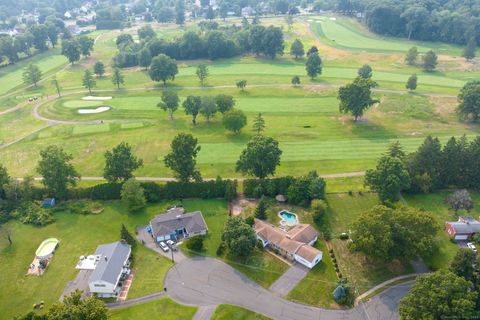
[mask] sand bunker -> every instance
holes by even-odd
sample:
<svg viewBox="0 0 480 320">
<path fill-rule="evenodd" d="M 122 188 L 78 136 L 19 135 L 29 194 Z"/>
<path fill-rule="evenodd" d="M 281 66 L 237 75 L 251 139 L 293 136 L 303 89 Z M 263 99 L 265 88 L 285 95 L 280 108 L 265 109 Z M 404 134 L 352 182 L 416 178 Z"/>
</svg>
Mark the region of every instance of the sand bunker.
<svg viewBox="0 0 480 320">
<path fill-rule="evenodd" d="M 333 21 L 336 21 L 336 19 L 337 18 L 333 17 L 328 18 Z"/>
<path fill-rule="evenodd" d="M 95 109 L 79 109 L 78 112 L 80 114 L 92 114 L 101 113 L 110 110 L 110 107 L 106 106 L 102 106 L 104 107 L 99 107 Z"/>
<path fill-rule="evenodd" d="M 113 98 L 110 96 L 101 97 L 97 96 L 86 96 L 82 98 L 82 100 L 91 101 L 101 101 L 110 100 Z"/>
</svg>

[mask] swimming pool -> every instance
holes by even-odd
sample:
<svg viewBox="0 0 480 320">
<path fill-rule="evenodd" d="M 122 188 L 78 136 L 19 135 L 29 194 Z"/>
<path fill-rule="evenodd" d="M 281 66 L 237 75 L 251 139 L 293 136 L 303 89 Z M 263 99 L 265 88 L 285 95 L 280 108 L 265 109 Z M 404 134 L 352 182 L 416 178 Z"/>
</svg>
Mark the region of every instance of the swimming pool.
<svg viewBox="0 0 480 320">
<path fill-rule="evenodd" d="M 278 214 L 282 220 L 281 220 L 280 224 L 283 225 L 289 226 L 293 226 L 298 224 L 298 218 L 296 214 L 285 210 L 283 210 L 278 213 Z"/>
<path fill-rule="evenodd" d="M 45 240 L 44 240 L 38 248 L 36 252 L 36 256 L 39 258 L 47 258 L 54 252 L 57 245 L 59 241 L 55 238 L 49 238 Z"/>
</svg>

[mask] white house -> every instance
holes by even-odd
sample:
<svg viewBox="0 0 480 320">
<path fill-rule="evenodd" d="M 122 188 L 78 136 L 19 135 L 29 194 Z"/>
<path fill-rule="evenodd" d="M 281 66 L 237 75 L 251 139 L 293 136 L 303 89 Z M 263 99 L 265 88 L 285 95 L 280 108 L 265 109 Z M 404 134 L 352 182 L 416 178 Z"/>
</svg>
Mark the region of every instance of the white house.
<svg viewBox="0 0 480 320">
<path fill-rule="evenodd" d="M 88 284 L 90 292 L 95 294 L 99 297 L 117 297 L 121 290 L 121 281 L 125 279 L 130 273 L 130 262 L 131 246 L 123 241 L 119 241 L 109 244 L 99 245 L 94 255 L 95 257 L 94 270 L 90 276 Z"/>
</svg>

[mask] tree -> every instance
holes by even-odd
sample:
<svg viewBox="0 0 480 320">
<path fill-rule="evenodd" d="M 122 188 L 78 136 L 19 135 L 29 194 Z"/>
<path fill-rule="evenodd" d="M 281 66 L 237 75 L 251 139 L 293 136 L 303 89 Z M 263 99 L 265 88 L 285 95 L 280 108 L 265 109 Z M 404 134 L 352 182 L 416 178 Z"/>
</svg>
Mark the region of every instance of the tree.
<svg viewBox="0 0 480 320">
<path fill-rule="evenodd" d="M 38 66 L 34 65 L 30 63 L 25 69 L 23 73 L 23 80 L 25 84 L 29 84 L 29 85 L 33 84 L 36 87 L 42 76 L 42 73 Z"/>
<path fill-rule="evenodd" d="M 115 182 L 119 180 L 124 181 L 129 179 L 133 177 L 133 171 L 143 166 L 143 160 L 138 158 L 133 155 L 131 146 L 127 142 L 122 142 L 111 150 L 106 151 L 105 156 L 105 164 L 103 177 L 110 182 Z"/>
<path fill-rule="evenodd" d="M 351 83 L 339 88 L 338 97 L 340 101 L 339 110 L 343 113 L 351 113 L 354 117 L 355 121 L 363 115 L 364 111 L 374 104 L 379 101 L 372 99 L 371 94 L 371 88 L 375 87 L 376 83 L 370 79 L 360 78 L 362 77 L 358 77 Z"/>
<path fill-rule="evenodd" d="M 283 55 L 284 46 L 283 31 L 278 27 L 270 26 L 265 29 L 263 36 L 263 50 L 264 54 L 273 59 L 275 58 L 277 54 Z"/>
<path fill-rule="evenodd" d="M 150 66 L 149 72 L 150 78 L 154 81 L 162 81 L 165 86 L 167 80 L 174 80 L 175 76 L 178 72 L 178 68 L 175 60 L 171 58 L 164 54 L 160 54 L 151 60 L 153 61 Z"/>
<path fill-rule="evenodd" d="M 96 85 L 96 81 L 93 76 L 91 71 L 88 69 L 86 69 L 84 73 L 84 75 L 82 79 L 82 85 L 89 90 L 90 94 L 92 91 L 92 87 L 93 89 Z"/>
<path fill-rule="evenodd" d="M 118 36 L 116 40 L 116 46 L 119 47 L 123 46 L 130 43 L 134 43 L 134 40 L 131 34 L 125 33 L 123 33 Z"/>
<path fill-rule="evenodd" d="M 202 104 L 200 96 L 188 96 L 184 101 L 182 105 L 185 110 L 185 113 L 192 116 L 192 122 L 195 126 L 196 124 L 196 118 L 199 113 L 201 109 Z"/>
<path fill-rule="evenodd" d="M 474 80 L 466 83 L 460 91 L 458 95 L 459 104 L 457 108 L 457 112 L 462 119 L 467 120 L 474 122 L 478 122 L 480 118 L 480 80 Z"/>
<path fill-rule="evenodd" d="M 207 96 L 203 96 L 202 98 L 201 96 L 201 107 L 200 112 L 206 119 L 209 124 L 210 120 L 215 114 L 218 111 L 214 97 Z"/>
<path fill-rule="evenodd" d="M 146 47 L 139 51 L 139 52 L 137 56 L 138 62 L 140 66 L 145 68 L 145 70 L 148 70 L 148 68 L 151 64 L 152 60 L 152 56 L 150 50 Z"/>
<path fill-rule="evenodd" d="M 270 137 L 265 137 L 261 135 L 256 135 L 247 143 L 247 147 L 242 152 L 239 159 L 236 164 L 236 171 L 244 174 L 253 175 L 261 179 L 263 179 L 269 175 L 273 175 L 277 166 L 280 164 L 280 159 L 282 152 L 278 146 L 278 141 Z"/>
<path fill-rule="evenodd" d="M 234 256 L 245 257 L 249 256 L 255 248 L 256 238 L 254 230 L 240 217 L 229 217 L 226 223 L 222 233 L 222 240 L 225 244 L 230 254 Z"/>
<path fill-rule="evenodd" d="M 97 77 L 102 77 L 105 73 L 105 66 L 101 61 L 97 61 L 94 65 L 94 72 Z"/>
<path fill-rule="evenodd" d="M 255 214 L 255 218 L 262 220 L 266 220 L 267 218 L 267 202 L 265 198 L 265 197 L 262 196 L 259 201 L 255 209 L 254 216 Z"/>
<path fill-rule="evenodd" d="M 80 56 L 81 50 L 80 52 L 80 47 L 77 41 L 73 40 L 63 40 L 62 43 L 62 49 L 61 51 L 62 55 L 66 56 L 70 63 L 73 65 L 74 63 L 75 62 L 80 60 Z"/>
<path fill-rule="evenodd" d="M 320 56 L 315 52 L 312 53 L 307 56 L 306 67 L 307 75 L 312 79 L 316 78 L 318 75 L 322 73 L 322 62 Z"/>
<path fill-rule="evenodd" d="M 121 194 L 121 200 L 126 206 L 129 210 L 134 212 L 143 209 L 146 205 L 146 199 L 144 194 L 144 190 L 141 186 L 139 182 L 134 179 L 136 178 L 130 178 L 122 185 Z"/>
<path fill-rule="evenodd" d="M 295 39 L 291 46 L 290 50 L 290 54 L 292 55 L 297 59 L 301 57 L 305 54 L 304 47 L 303 43 L 298 39 Z"/>
<path fill-rule="evenodd" d="M 204 248 L 203 243 L 203 237 L 201 236 L 196 236 L 192 238 L 187 240 L 186 243 L 186 247 L 191 251 L 199 253 L 199 252 L 203 251 Z"/>
<path fill-rule="evenodd" d="M 59 84 L 57 79 L 56 76 L 54 76 L 51 81 L 51 83 L 55 88 L 59 97 L 61 96 L 61 93 Z"/>
<path fill-rule="evenodd" d="M 460 248 L 457 252 L 455 256 L 450 265 L 450 271 L 459 276 L 469 281 L 474 282 L 476 275 L 476 265 L 478 265 L 478 261 L 477 254 L 468 248 Z"/>
<path fill-rule="evenodd" d="M 232 109 L 224 113 L 223 120 L 224 127 L 228 130 L 235 132 L 233 133 L 238 133 L 247 123 L 247 118 L 245 114 L 241 110 L 237 109 Z"/>
<path fill-rule="evenodd" d="M 466 60 L 470 60 L 476 57 L 476 48 L 477 44 L 476 39 L 475 37 L 471 37 L 467 43 L 466 47 L 465 47 L 463 52 L 463 56 Z"/>
<path fill-rule="evenodd" d="M 310 205 L 313 199 L 325 199 L 325 190 L 326 184 L 324 179 L 320 177 L 316 171 L 312 171 L 305 175 L 298 178 L 288 187 L 287 194 L 287 198 L 290 203 L 306 207 Z"/>
<path fill-rule="evenodd" d="M 95 40 L 87 36 L 82 36 L 77 39 L 79 46 L 81 54 L 86 57 L 90 56 L 91 52 L 92 50 L 93 52 L 94 41 Z"/>
<path fill-rule="evenodd" d="M 196 157 L 201 148 L 198 145 L 198 140 L 189 134 L 180 133 L 174 138 L 171 144 L 171 152 L 165 156 L 164 161 L 166 167 L 174 171 L 175 177 L 182 182 L 188 182 L 192 179 L 199 181 L 202 179 L 200 173 L 196 168 Z"/>
<path fill-rule="evenodd" d="M 215 101 L 217 108 L 218 111 L 223 114 L 233 108 L 235 104 L 235 102 L 234 98 L 230 95 L 220 94 L 215 97 Z"/>
<path fill-rule="evenodd" d="M 8 241 L 8 243 L 10 247 L 13 243 L 12 236 L 13 238 L 13 229 L 11 225 L 5 224 L 0 224 L 0 237 Z"/>
<path fill-rule="evenodd" d="M 378 205 L 367 211 L 361 213 L 357 220 L 354 221 L 351 227 L 351 235 L 352 241 L 349 246 L 353 250 L 362 252 L 371 258 L 383 261 L 390 261 L 394 259 L 398 259 L 406 261 L 431 254 L 436 248 L 436 236 L 439 228 L 432 214 L 415 208 L 402 206 L 396 209 L 391 209 L 382 205 Z"/>
<path fill-rule="evenodd" d="M 359 77 L 368 79 L 372 77 L 372 69 L 368 64 L 364 64 L 363 66 L 359 68 L 358 73 L 358 75 Z"/>
<path fill-rule="evenodd" d="M 459 210 L 463 209 L 464 210 L 468 211 L 468 212 L 473 209 L 474 205 L 473 201 L 469 193 L 466 189 L 462 189 L 464 190 L 458 190 L 456 191 L 445 199 L 445 203 L 449 205 L 450 209 L 451 209 L 457 214 Z"/>
<path fill-rule="evenodd" d="M 237 89 L 238 87 L 241 91 L 245 91 L 244 90 L 247 85 L 247 81 L 245 80 L 241 80 L 236 83 Z"/>
<path fill-rule="evenodd" d="M 40 151 L 40 159 L 37 166 L 37 171 L 42 177 L 42 184 L 47 188 L 49 195 L 62 199 L 67 195 L 67 190 L 69 185 L 74 186 L 77 180 L 81 177 L 70 162 L 73 158 L 72 155 L 66 153 L 61 147 L 51 145 Z"/>
<path fill-rule="evenodd" d="M 164 90 L 162 93 L 162 102 L 160 102 L 157 106 L 161 108 L 162 110 L 167 111 L 168 111 L 170 116 L 171 120 L 173 120 L 173 113 L 177 110 L 180 101 L 178 95 L 175 91 L 169 90 Z"/>
<path fill-rule="evenodd" d="M 175 23 L 178 25 L 184 25 L 185 21 L 185 8 L 184 1 L 182 0 L 177 0 L 175 7 Z"/>
<path fill-rule="evenodd" d="M 417 87 L 417 76 L 415 73 L 408 78 L 406 85 L 406 89 L 410 90 L 411 91 L 415 90 Z"/>
<path fill-rule="evenodd" d="M 434 319 L 455 318 L 461 315 L 462 318 L 474 317 L 475 307 L 475 303 L 478 293 L 472 290 L 472 285 L 466 280 L 446 270 L 441 270 L 430 274 L 426 274 L 418 277 L 409 293 L 400 301 L 399 312 L 402 319 Z"/>
<path fill-rule="evenodd" d="M 122 222 L 122 224 L 120 234 L 120 239 L 122 239 L 123 240 L 133 248 L 135 248 L 137 244 L 137 242 L 130 232 L 128 230 Z"/>
<path fill-rule="evenodd" d="M 120 69 L 116 67 L 113 70 L 111 79 L 113 84 L 117 86 L 118 90 L 119 88 L 121 87 L 119 86 L 124 84 L 124 77 Z"/>
<path fill-rule="evenodd" d="M 64 298 L 62 303 L 56 303 L 46 312 L 45 319 L 37 319 L 40 320 L 60 320 L 76 318 L 76 319 L 95 320 L 108 320 L 108 310 L 104 302 L 92 295 L 82 300 L 82 292 L 78 289 Z"/>
<path fill-rule="evenodd" d="M 0 199 L 6 198 L 5 197 L 5 187 L 7 186 L 11 179 L 6 168 L 2 165 L 0 165 Z"/>
<path fill-rule="evenodd" d="M 411 190 L 415 192 L 421 191 L 426 192 L 430 191 L 432 188 L 435 189 L 441 186 L 442 182 L 440 176 L 442 161 L 442 154 L 440 141 L 436 138 L 432 138 L 431 136 L 427 136 L 422 144 L 417 151 L 409 155 L 407 163 L 408 170 L 412 181 Z"/>
<path fill-rule="evenodd" d="M 51 23 L 46 23 L 45 25 L 48 38 L 52 46 L 52 48 L 55 48 L 56 44 L 57 44 L 59 32 L 58 27 Z"/>
<path fill-rule="evenodd" d="M 215 19 L 215 13 L 212 7 L 210 6 L 208 6 L 205 16 L 206 19 L 211 20 Z"/>
<path fill-rule="evenodd" d="M 437 65 L 437 55 L 431 50 L 426 53 L 426 54 L 422 56 L 423 64 L 423 69 L 428 72 L 430 72 L 434 71 Z"/>
<path fill-rule="evenodd" d="M 143 26 L 137 31 L 139 39 L 142 40 L 148 40 L 156 37 L 156 34 L 154 30 L 151 26 L 152 25 L 146 25 L 144 26 Z M 127 41 L 130 41 L 130 38 L 128 38 Z M 133 41 L 133 38 L 132 39 Z"/>
<path fill-rule="evenodd" d="M 263 132 L 265 128 L 265 122 L 263 118 L 261 113 L 258 113 L 258 114 L 255 119 L 252 127 L 253 129 L 257 134 L 258 135 L 262 133 L 260 132 Z"/>
<path fill-rule="evenodd" d="M 293 76 L 291 82 L 294 86 L 296 86 L 300 85 L 301 81 L 300 82 L 300 77 L 298 76 Z"/>
<path fill-rule="evenodd" d="M 208 66 L 201 64 L 202 65 L 198 65 L 196 70 L 196 74 L 201 83 L 202 87 L 203 86 L 209 74 L 209 71 Z"/>
<path fill-rule="evenodd" d="M 370 187 L 373 191 L 377 192 L 382 203 L 389 201 L 393 202 L 398 200 L 400 191 L 409 187 L 410 185 L 410 179 L 409 174 L 404 164 L 400 159 L 388 156 L 383 156 L 378 162 L 375 170 L 370 169 L 366 171 L 364 185 Z"/>
<path fill-rule="evenodd" d="M 416 46 L 412 47 L 407 51 L 405 58 L 406 63 L 409 65 L 415 65 L 417 60 L 418 54 L 418 50 Z"/>
</svg>

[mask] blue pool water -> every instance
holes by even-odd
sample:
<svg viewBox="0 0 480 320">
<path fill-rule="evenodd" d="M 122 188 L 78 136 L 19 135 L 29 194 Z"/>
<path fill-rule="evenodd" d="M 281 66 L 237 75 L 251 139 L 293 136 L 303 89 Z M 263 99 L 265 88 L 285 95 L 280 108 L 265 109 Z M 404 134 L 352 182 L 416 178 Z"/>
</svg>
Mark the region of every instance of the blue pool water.
<svg viewBox="0 0 480 320">
<path fill-rule="evenodd" d="M 279 215 L 282 219 L 281 224 L 283 225 L 292 226 L 298 224 L 298 218 L 296 214 L 285 210 L 279 212 Z"/>
</svg>

